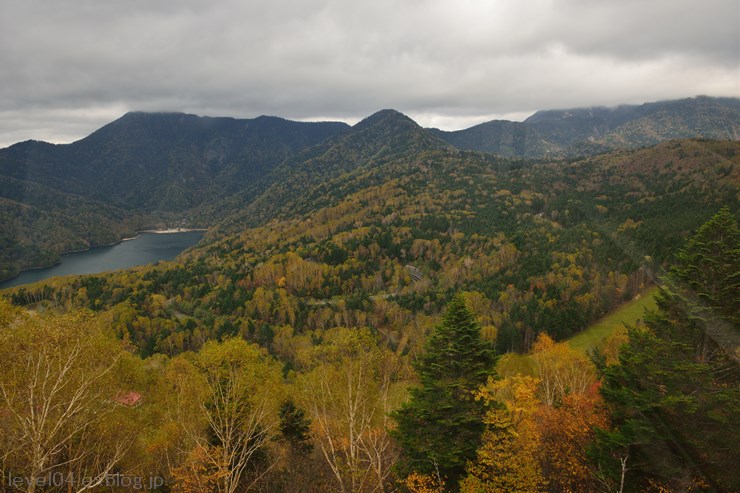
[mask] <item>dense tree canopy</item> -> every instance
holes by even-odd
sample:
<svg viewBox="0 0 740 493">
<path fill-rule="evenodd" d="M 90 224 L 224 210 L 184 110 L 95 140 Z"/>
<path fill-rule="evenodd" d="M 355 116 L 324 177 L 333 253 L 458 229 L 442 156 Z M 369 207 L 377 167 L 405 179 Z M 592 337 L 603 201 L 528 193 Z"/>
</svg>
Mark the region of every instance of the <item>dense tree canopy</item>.
<svg viewBox="0 0 740 493">
<path fill-rule="evenodd" d="M 120 404 L 129 391 L 124 376 L 127 356 L 122 344 L 88 313 L 70 313 L 62 315 L 31 315 L 9 307 L 5 301 L 0 300 L 0 353 L 4 356 L 0 368 L 0 413 L 2 424 L 0 436 L 0 469 L 3 473 L 2 485 L 10 477 L 20 478 L 17 488 L 21 491 L 82 491 L 84 480 L 91 488 L 105 483 L 106 477 L 116 471 L 126 453 L 133 446 L 131 412 Z M 65 478 L 52 484 L 47 478 Z"/>
<path fill-rule="evenodd" d="M 2 293 L 29 311 L 0 306 L 0 343 L 3 349 L 0 447 L 3 471 L 33 474 L 27 415 L 36 411 L 26 398 L 35 386 L 29 366 L 46 367 L 51 378 L 69 365 L 70 386 L 94 387 L 103 400 L 88 398 L 69 431 L 86 430 L 62 444 L 68 457 L 83 444 L 100 443 L 98 461 L 79 460 L 78 475 L 108 463 L 139 477 L 159 477 L 172 492 L 263 491 L 350 492 L 391 491 L 401 483 L 411 491 L 506 489 L 561 491 L 619 490 L 623 463 L 627 488 L 734 488 L 729 461 L 738 438 L 727 431 L 737 419 L 737 237 L 738 143 L 688 140 L 569 161 L 526 162 L 452 149 L 393 112 L 384 112 L 350 133 L 280 165 L 281 176 L 261 198 L 209 231 L 204 242 L 174 261 L 112 273 L 52 279 Z M 598 318 L 646 289 L 675 255 L 676 265 L 663 283 L 659 312 L 631 331 L 628 345 L 618 354 L 626 335 L 610 339 L 599 362 L 612 420 L 603 406 L 595 364 L 565 342 Z M 44 343 L 47 331 L 52 344 L 86 353 L 86 357 L 66 362 Z M 718 209 L 720 203 L 729 205 L 676 255 L 682 240 Z M 602 432 L 591 463 L 587 454 L 597 425 Z M 84 416 L 105 416 L 99 425 L 85 424 Z M 0 239 L 0 256 L 12 253 Z M 47 462 L 63 468 L 57 455 Z"/>
<path fill-rule="evenodd" d="M 677 262 L 667 277 L 658 297 L 658 311 L 646 317 L 647 328 L 632 328 L 629 332 L 629 341 L 620 353 L 619 364 L 607 367 L 604 372 L 603 394 L 611 408 L 616 427 L 614 431 L 603 433 L 600 441 L 603 465 L 612 467 L 612 478 L 618 477 L 616 458 L 627 459 L 627 490 L 636 491 L 652 482 L 683 490 L 694 488 L 718 491 L 735 491 L 740 485 L 735 469 L 736 452 L 740 447 L 740 434 L 736 428 L 740 417 L 740 370 L 738 366 L 736 337 L 738 333 L 737 312 L 729 308 L 737 305 L 737 277 L 740 270 L 740 237 L 736 220 L 727 210 L 722 210 L 698 230 L 677 256 Z"/>
</svg>

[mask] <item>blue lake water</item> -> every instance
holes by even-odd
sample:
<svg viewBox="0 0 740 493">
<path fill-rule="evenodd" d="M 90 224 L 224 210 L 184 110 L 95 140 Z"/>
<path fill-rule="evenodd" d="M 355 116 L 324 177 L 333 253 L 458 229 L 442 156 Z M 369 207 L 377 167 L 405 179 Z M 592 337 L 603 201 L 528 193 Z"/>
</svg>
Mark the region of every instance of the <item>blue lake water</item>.
<svg viewBox="0 0 740 493">
<path fill-rule="evenodd" d="M 15 278 L 0 283 L 0 289 L 36 282 L 55 276 L 90 274 L 122 269 L 173 259 L 180 253 L 187 248 L 194 245 L 203 237 L 204 231 L 189 231 L 174 233 L 141 233 L 136 238 L 122 242 L 116 245 L 96 247 L 86 251 L 66 254 L 62 255 L 60 264 L 47 268 L 25 271 Z"/>
</svg>

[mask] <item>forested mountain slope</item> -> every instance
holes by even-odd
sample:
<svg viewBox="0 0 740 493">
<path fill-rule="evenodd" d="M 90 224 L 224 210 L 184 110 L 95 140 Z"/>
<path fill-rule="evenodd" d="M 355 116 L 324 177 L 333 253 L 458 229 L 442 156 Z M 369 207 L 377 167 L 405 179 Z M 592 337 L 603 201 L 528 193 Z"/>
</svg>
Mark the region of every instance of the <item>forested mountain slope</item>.
<svg viewBox="0 0 740 493">
<path fill-rule="evenodd" d="M 679 100 L 665 101 L 635 105 L 622 105 L 614 108 L 598 107 L 539 111 L 522 122 L 494 121 L 482 124 L 460 131 L 446 132 L 433 129 L 433 133 L 458 148 L 496 153 L 500 155 L 532 158 L 555 157 L 570 157 L 596 154 L 616 149 L 626 149 L 650 146 L 666 140 L 685 138 L 705 138 L 721 140 L 737 140 L 740 135 L 740 99 L 697 97 Z"/>
<path fill-rule="evenodd" d="M 498 320 L 515 319 L 515 330 L 527 328 L 526 312 L 555 306 L 556 298 L 542 302 L 542 293 L 562 287 L 560 298 L 568 302 L 602 262 L 583 263 L 586 246 L 598 245 L 598 231 L 575 239 L 577 254 L 551 251 L 561 267 L 552 264 L 546 277 L 526 287 L 509 286 L 493 301 L 480 291 L 442 292 L 433 272 L 453 278 L 445 265 L 458 246 L 430 243 L 412 244 L 414 263 L 396 267 L 397 255 L 404 255 L 405 237 L 394 247 L 393 237 L 366 244 L 367 231 L 407 220 L 415 199 L 398 193 L 411 183 L 392 179 L 384 193 L 352 193 L 333 210 L 306 214 L 316 222 L 282 254 L 283 241 L 307 226 L 299 221 L 276 221 L 195 253 L 186 261 L 6 292 L 16 304 L 34 301 L 31 313 L 0 299 L 1 395 L 3 469 L 10 485 L 31 487 L 50 477 L 65 478 L 64 489 L 83 480 L 193 492 L 244 491 L 294 492 L 296 483 L 306 492 L 394 490 L 475 493 L 482 491 L 737 491 L 739 482 L 733 468 L 739 439 L 733 428 L 740 416 L 736 343 L 717 342 L 717 328 L 738 332 L 736 284 L 740 231 L 729 207 L 720 208 L 676 253 L 658 291 L 657 309 L 625 332 L 617 333 L 591 358 L 540 332 L 527 355 L 494 354 Z M 695 146 L 678 142 L 673 149 L 693 153 L 692 164 L 679 172 L 696 183 L 679 191 L 692 207 L 710 204 L 690 197 L 719 173 L 720 187 L 736 186 L 737 173 L 701 164 L 702 153 Z M 574 168 L 595 179 L 594 164 L 602 171 L 625 168 L 628 179 L 642 178 L 641 167 L 660 183 L 668 162 L 649 163 L 637 152 L 597 163 L 571 163 Z M 390 265 L 354 295 L 341 294 L 359 277 L 354 273 L 376 259 Z M 432 192 L 443 192 L 443 203 L 454 203 L 458 187 L 472 184 L 453 173 L 450 187 L 436 180 Z M 382 204 L 400 215 L 364 229 L 360 212 L 375 214 Z M 574 297 L 581 308 L 595 295 L 630 295 L 609 283 L 622 277 L 609 275 L 603 291 Z M 376 292 L 384 286 L 428 295 L 424 305 L 408 306 L 409 297 Z M 543 233 L 562 248 L 561 236 L 588 224 L 575 216 L 574 222 Z M 509 272 L 522 268 L 515 250 L 493 250 Z M 495 174 L 515 173 L 507 185 L 541 170 L 496 168 Z M 433 291 L 451 298 L 441 318 L 434 311 Z M 707 145 L 718 159 L 734 157 L 735 148 Z M 472 172 L 473 157 L 455 155 L 457 169 Z M 507 207 L 523 220 L 532 204 L 514 204 Z M 445 151 L 431 151 L 424 156 L 445 167 Z M 324 237 L 325 257 L 305 255 Z M 464 233 L 448 231 L 459 247 L 469 242 Z M 436 229 L 418 224 L 412 235 L 435 234 Z M 527 199 L 512 185 L 506 198 Z M 186 344 L 199 349 L 171 356 L 149 352 L 179 353 Z M 476 272 L 476 260 L 457 264 Z M 618 215 L 599 209 L 602 218 L 618 219 Z M 430 265 L 441 249 L 440 269 Z M 339 283 L 340 295 L 325 291 Z M 524 311 L 514 309 L 529 297 Z M 343 211 L 353 223 L 341 223 Z M 415 206 L 434 202 L 427 196 Z"/>
<path fill-rule="evenodd" d="M 341 123 L 306 123 L 289 121 L 274 117 L 261 117 L 250 120 L 202 117 L 178 113 L 134 113 L 127 114 L 83 139 L 68 145 L 54 145 L 31 141 L 21 143 L 0 151 L 0 174 L 48 186 L 66 192 L 87 196 L 129 209 L 182 211 L 199 204 L 214 194 L 225 195 L 264 175 L 286 158 L 302 149 L 316 144 L 333 135 L 346 131 L 348 125 Z"/>
<path fill-rule="evenodd" d="M 0 415 L 6 416 L 0 448 L 8 478 L 37 477 L 46 469 L 70 477 L 101 477 L 101 468 L 154 479 L 174 491 L 244 490 L 293 492 L 298 482 L 306 491 L 374 491 L 446 483 L 447 491 L 618 491 L 621 477 L 632 490 L 737 489 L 731 466 L 737 438 L 727 433 L 738 417 L 737 370 L 698 329 L 718 311 L 736 326 L 732 281 L 737 271 L 737 216 L 740 211 L 740 142 L 692 139 L 669 141 L 645 149 L 616 151 L 581 159 L 529 161 L 455 149 L 397 112 L 386 110 L 316 145 L 301 149 L 224 199 L 220 195 L 186 211 L 203 221 L 218 221 L 203 242 L 173 261 L 110 273 L 52 279 L 3 291 L 0 303 L 0 345 L 7 361 L 0 368 Z M 19 178 L 3 177 L 4 220 L 29 237 L 46 227 L 56 243 L 78 241 L 49 226 L 78 218 L 75 228 L 136 227 L 137 212 L 57 189 L 50 184 L 23 182 L 25 193 L 19 198 Z M 657 280 L 670 264 L 703 301 L 687 311 L 680 309 L 693 293 L 658 303 L 667 315 L 649 315 L 627 334 L 617 332 L 592 359 L 559 343 Z M 61 427 L 37 426 L 39 401 Z M 678 247 L 714 214 L 685 250 Z"/>
<path fill-rule="evenodd" d="M 329 137 L 346 131 L 348 125 L 340 123 L 309 123 L 293 122 L 273 117 L 261 117 L 251 120 L 200 117 L 176 113 L 130 113 L 81 140 L 67 145 L 54 145 L 42 142 L 28 141 L 0 150 L 0 198 L 3 204 L 0 216 L 0 279 L 11 277 L 22 269 L 53 264 L 62 252 L 114 242 L 144 227 L 199 221 L 201 226 L 211 224 L 215 218 L 198 215 L 206 202 L 213 202 L 248 187 L 259 192 L 265 178 L 276 165 L 288 157 Z"/>
<path fill-rule="evenodd" d="M 73 303 L 108 312 L 114 329 L 146 354 L 196 349 L 207 339 L 238 333 L 265 346 L 290 365 L 296 345 L 333 326 L 371 326 L 398 353 L 417 350 L 429 325 L 454 292 L 466 291 L 488 338 L 496 341 L 498 351 L 527 350 L 542 331 L 560 340 L 573 334 L 651 281 L 685 236 L 725 204 L 738 211 L 739 143 L 685 140 L 636 151 L 620 151 L 571 162 L 532 164 L 432 145 L 421 151 L 391 153 L 291 195 L 289 186 L 269 190 L 256 203 L 273 204 L 272 219 L 259 226 L 231 233 L 226 227 L 177 262 L 112 274 L 84 277 L 17 289 L 12 296 L 17 303 L 39 302 Z M 420 134 L 413 130 L 397 148 L 413 148 Z"/>
<path fill-rule="evenodd" d="M 130 236 L 147 224 L 147 219 L 142 215 L 82 196 L 61 192 L 43 185 L 0 176 L 0 279 L 12 278 L 22 269 L 52 265 L 58 261 L 60 253 L 85 249 L 91 246 L 113 243 Z"/>
<path fill-rule="evenodd" d="M 382 110 L 361 121 L 345 133 L 329 139 L 318 145 L 307 149 L 277 166 L 265 180 L 269 186 L 266 190 L 255 190 L 251 188 L 216 205 L 215 210 L 237 210 L 237 213 L 216 225 L 216 230 L 237 231 L 247 226 L 257 226 L 274 217 L 319 209 L 331 202 L 339 201 L 344 195 L 325 194 L 328 184 L 337 181 L 344 181 L 369 169 L 381 169 L 384 163 L 397 160 L 412 161 L 423 151 L 445 149 L 452 150 L 451 146 L 430 134 L 408 117 L 394 110 Z M 384 181 L 388 176 L 375 176 Z"/>
</svg>

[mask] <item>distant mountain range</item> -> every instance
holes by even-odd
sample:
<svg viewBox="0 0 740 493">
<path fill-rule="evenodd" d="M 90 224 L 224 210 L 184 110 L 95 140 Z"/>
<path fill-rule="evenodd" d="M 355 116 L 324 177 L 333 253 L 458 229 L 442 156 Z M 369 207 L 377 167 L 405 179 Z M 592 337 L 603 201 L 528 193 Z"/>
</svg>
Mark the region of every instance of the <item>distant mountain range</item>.
<svg viewBox="0 0 740 493">
<path fill-rule="evenodd" d="M 79 141 L 66 145 L 55 145 L 34 141 L 23 142 L 0 151 L 0 175 L 48 186 L 58 190 L 90 197 L 123 207 L 147 210 L 182 211 L 197 205 L 210 196 L 237 191 L 301 149 L 315 145 L 334 135 L 349 130 L 348 124 L 331 122 L 305 123 L 264 116 L 251 120 L 203 117 L 176 113 L 134 113 L 127 114 Z"/>
<path fill-rule="evenodd" d="M 21 269 L 52 264 L 62 252 L 116 241 L 138 229 L 177 224 L 186 219 L 188 225 L 215 226 L 224 234 L 289 214 L 327 207 L 359 189 L 435 165 L 424 161 L 428 153 L 442 152 L 452 157 L 466 150 L 494 154 L 475 158 L 489 166 L 497 165 L 502 157 L 548 159 L 598 154 L 609 150 L 651 146 L 664 140 L 682 138 L 736 140 L 740 131 L 740 99 L 700 97 L 642 105 L 538 112 L 523 122 L 494 121 L 456 132 L 425 129 L 395 110 L 382 110 L 352 127 L 338 122 L 305 123 L 264 116 L 248 120 L 202 117 L 178 113 L 129 113 L 73 144 L 56 145 L 30 140 L 0 150 L 0 279 L 14 276 Z M 390 162 L 407 163 L 388 176 L 386 165 Z M 352 179 L 362 174 L 362 183 Z"/>
<path fill-rule="evenodd" d="M 494 153 L 506 157 L 542 158 L 571 157 L 596 154 L 617 149 L 647 147 L 666 140 L 685 138 L 704 138 L 718 140 L 738 140 L 740 136 L 740 98 L 725 98 L 696 97 L 686 99 L 631 105 L 624 105 L 613 108 L 600 107 L 539 111 L 522 122 L 514 122 L 502 120 L 484 123 L 464 130 L 448 132 L 432 128 L 432 133 L 460 149 Z"/>
</svg>

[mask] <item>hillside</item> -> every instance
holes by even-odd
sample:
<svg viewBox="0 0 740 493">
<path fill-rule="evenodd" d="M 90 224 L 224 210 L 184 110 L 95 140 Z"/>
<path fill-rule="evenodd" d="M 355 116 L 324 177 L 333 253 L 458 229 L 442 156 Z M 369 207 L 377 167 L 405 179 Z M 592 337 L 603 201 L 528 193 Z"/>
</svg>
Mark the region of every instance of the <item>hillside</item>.
<svg viewBox="0 0 740 493">
<path fill-rule="evenodd" d="M 420 475 L 406 472 L 397 450 L 412 447 L 422 425 L 432 422 L 433 452 L 456 445 L 446 436 L 464 437 L 469 450 L 463 486 L 476 478 L 472 461 L 514 436 L 512 422 L 536 438 L 526 449 L 511 441 L 497 463 L 534 464 L 555 491 L 598 491 L 598 484 L 618 485 L 625 442 L 633 453 L 629 481 L 639 491 L 662 484 L 718 484 L 717 491 L 736 489 L 737 479 L 729 472 L 737 437 L 727 435 L 727 424 L 738 421 L 738 373 L 695 329 L 697 320 L 716 320 L 703 302 L 685 310 L 685 296 L 675 297 L 674 308 L 659 300 L 661 314 L 642 317 L 655 332 L 639 330 L 608 340 L 593 360 L 564 342 L 650 286 L 671 264 L 683 267 L 671 273 L 699 280 L 700 294 L 732 322 L 739 233 L 734 219 L 740 211 L 740 142 L 689 139 L 669 141 L 646 149 L 616 151 L 582 159 L 529 161 L 454 149 L 397 112 L 384 110 L 345 132 L 283 161 L 260 180 L 205 213 L 224 217 L 204 242 L 172 261 L 110 273 L 53 279 L 4 291 L 0 300 L 0 343 L 8 361 L 2 382 L 4 395 L 56 398 L 56 376 L 71 374 L 65 392 L 94 424 L 71 438 L 60 438 L 97 472 L 101 456 L 124 449 L 119 468 L 185 491 L 216 491 L 207 481 L 233 469 L 213 440 L 223 430 L 236 430 L 254 453 L 238 487 L 260 482 L 260 490 L 293 492 L 298 481 L 309 491 L 322 492 L 361 475 L 373 481 L 362 492 L 416 482 Z M 13 397 L 1 403 L 15 413 L 7 436 L 23 441 L 35 407 Z M 404 419 L 420 407 L 451 415 L 442 434 L 435 418 Z M 670 419 L 671 434 L 654 433 L 650 426 L 666 422 L 641 411 L 643 402 Z M 24 470 L 24 449 L 6 445 L 14 472 Z M 712 350 L 713 369 L 697 363 L 697 342 Z M 52 193 L 49 198 L 76 208 L 94 204 Z M 32 201 L 43 209 L 46 189 L 36 184 Z M 692 456 L 674 455 L 673 443 L 691 445 Z M 503 422 L 503 432 L 492 436 L 484 426 Z M 475 433 L 459 434 L 462 428 L 485 430 L 478 446 Z M 430 388 L 428 405 L 418 405 L 423 389 Z M 593 476 L 603 463 L 609 467 L 609 476 Z M 691 476 L 663 473 L 682 469 L 682 459 Z M 704 223 L 686 250 L 677 250 Z M 463 396 L 440 406 L 440 396 Z M 650 335 L 664 330 L 664 344 Z M 352 446 L 361 459 L 346 459 Z M 625 417 L 642 420 L 637 429 Z M 472 398 L 475 390 L 489 405 Z"/>
<path fill-rule="evenodd" d="M 612 108 L 600 107 L 539 111 L 522 122 L 493 121 L 455 132 L 446 132 L 433 129 L 434 134 L 460 149 L 490 152 L 509 157 L 541 158 L 546 157 L 572 157 L 597 154 L 608 150 L 638 148 L 657 144 L 666 140 L 685 138 L 705 138 L 719 140 L 737 140 L 740 133 L 740 99 L 697 97 L 687 99 L 632 105 L 623 105 Z"/>
<path fill-rule="evenodd" d="M 333 181 L 341 181 L 369 169 L 379 169 L 383 163 L 396 160 L 411 160 L 424 151 L 445 149 L 452 150 L 445 142 L 431 135 L 408 117 L 394 110 L 382 110 L 359 122 L 348 131 L 300 153 L 277 166 L 267 177 L 268 186 L 263 189 L 246 188 L 248 190 L 215 205 L 217 210 L 237 210 L 238 212 L 217 225 L 217 230 L 235 231 L 247 226 L 256 226 L 276 216 L 322 208 L 341 199 L 343 195 L 333 195 L 324 193 Z M 381 182 L 389 177 L 376 174 L 376 182 Z"/>
<path fill-rule="evenodd" d="M 458 131 L 444 131 L 437 129 L 428 130 L 433 134 L 459 149 L 464 150 L 470 150 L 491 153 L 506 157 L 539 158 L 546 156 L 556 156 L 559 152 L 559 146 L 546 141 L 533 127 L 525 123 L 502 120 L 496 120 L 477 125 L 470 128 Z"/>
<path fill-rule="evenodd" d="M 0 197 L 5 205 L 0 225 L 0 241 L 4 246 L 0 259 L 0 278 L 12 277 L 21 269 L 55 263 L 61 252 L 118 240 L 138 228 L 178 223 L 214 227 L 208 238 L 212 239 L 275 219 L 334 205 L 347 195 L 373 183 L 379 185 L 390 177 L 383 167 L 392 162 L 405 162 L 405 169 L 394 169 L 393 173 L 408 173 L 424 152 L 445 150 L 454 155 L 457 149 L 470 149 L 498 155 L 552 160 L 558 156 L 593 155 L 611 149 L 650 146 L 667 139 L 699 136 L 718 139 L 735 139 L 740 112 L 740 99 L 697 98 L 641 105 L 539 112 L 521 123 L 494 121 L 455 133 L 421 129 L 413 120 L 393 110 L 382 110 L 352 127 L 342 123 L 300 123 L 267 116 L 250 120 L 202 117 L 178 113 L 129 113 L 77 142 L 61 146 L 31 140 L 0 150 Z M 477 156 L 481 162 L 497 161 L 494 157 Z M 375 170 L 359 182 L 358 177 L 369 170 Z M 338 188 L 333 185 L 343 180 L 348 182 Z"/>
<path fill-rule="evenodd" d="M 59 191 L 43 185 L 0 175 L 0 257 L 0 279 L 7 279 L 15 276 L 23 269 L 52 265 L 59 260 L 59 255 L 64 252 L 86 249 L 92 246 L 114 243 L 125 237 L 129 237 L 149 223 L 149 219 L 141 213 L 134 213 L 93 199 Z"/>
<path fill-rule="evenodd" d="M 28 141 L 0 150 L 0 197 L 4 204 L 0 225 L 0 241 L 4 246 L 0 255 L 0 279 L 11 277 L 21 269 L 49 265 L 57 261 L 61 252 L 117 241 L 138 229 L 187 220 L 210 224 L 214 217 L 195 217 L 193 211 L 199 212 L 205 203 L 215 201 L 251 186 L 256 190 L 276 165 L 299 151 L 345 131 L 349 127 L 341 123 L 309 123 L 293 122 L 273 117 L 261 117 L 251 120 L 200 117 L 174 113 L 129 113 L 81 140 L 67 145 L 54 145 L 42 142 Z"/>
<path fill-rule="evenodd" d="M 258 179 L 283 160 L 302 149 L 316 144 L 347 129 L 346 124 L 329 122 L 321 123 L 293 122 L 273 117 L 261 117 L 251 120 L 201 117 L 176 113 L 129 113 L 81 140 L 68 145 L 53 145 L 30 141 L 0 151 L 0 174 L 93 198 L 122 207 L 147 210 L 180 211 L 196 206 L 216 194 L 222 196 L 242 188 L 246 184 Z"/>
<path fill-rule="evenodd" d="M 453 292 L 466 291 L 489 338 L 495 340 L 499 351 L 528 349 L 541 331 L 559 339 L 566 339 L 649 284 L 685 237 L 724 204 L 738 211 L 739 143 L 688 140 L 668 142 L 648 149 L 610 153 L 573 162 L 530 164 L 433 145 L 414 153 L 391 153 L 299 191 L 292 201 L 282 188 L 269 189 L 255 203 L 274 205 L 261 225 L 232 232 L 229 227 L 215 229 L 208 241 L 177 262 L 127 272 L 60 281 L 49 289 L 38 286 L 16 289 L 12 297 L 18 303 L 44 298 L 54 303 L 70 303 L 107 311 L 118 334 L 131 340 L 143 354 L 197 349 L 207 339 L 238 333 L 265 346 L 290 364 L 292 343 L 333 326 L 369 325 L 397 352 L 417 351 L 433 321 Z M 405 120 L 395 114 L 373 130 L 374 134 Z M 409 123 L 410 132 L 400 150 L 412 147 L 419 135 Z M 353 138 L 351 131 L 339 140 Z"/>
</svg>

